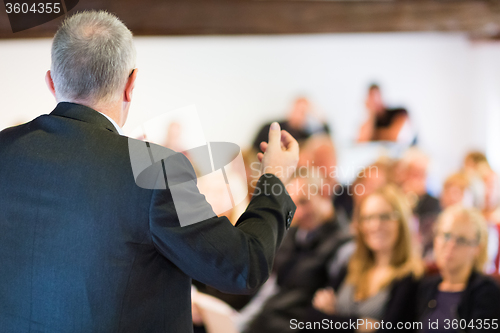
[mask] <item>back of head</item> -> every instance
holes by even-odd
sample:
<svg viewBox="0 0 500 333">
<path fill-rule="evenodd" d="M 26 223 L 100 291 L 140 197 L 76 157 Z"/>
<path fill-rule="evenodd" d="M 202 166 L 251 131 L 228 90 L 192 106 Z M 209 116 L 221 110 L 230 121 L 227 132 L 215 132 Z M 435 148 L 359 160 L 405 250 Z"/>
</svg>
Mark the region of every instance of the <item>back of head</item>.
<svg viewBox="0 0 500 333">
<path fill-rule="evenodd" d="M 55 35 L 52 46 L 52 52 L 51 75 L 54 82 L 57 101 L 80 102 L 85 102 L 89 104 L 106 103 L 118 101 L 126 84 L 129 75 L 135 66 L 135 49 L 133 43 L 132 33 L 117 17 L 104 11 L 89 11 L 78 13 L 66 19 Z"/>
</svg>

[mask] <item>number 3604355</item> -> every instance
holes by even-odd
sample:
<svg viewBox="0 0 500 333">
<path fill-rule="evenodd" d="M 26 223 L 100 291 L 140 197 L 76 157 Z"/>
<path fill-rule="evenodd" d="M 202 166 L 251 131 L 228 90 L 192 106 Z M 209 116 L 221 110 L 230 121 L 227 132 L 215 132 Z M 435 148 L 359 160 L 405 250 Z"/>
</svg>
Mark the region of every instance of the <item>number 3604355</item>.
<svg viewBox="0 0 500 333">
<path fill-rule="evenodd" d="M 6 3 L 6 13 L 9 14 L 13 13 L 17 14 L 21 13 L 25 14 L 30 13 L 47 14 L 56 13 L 56 14 L 61 12 L 60 3 L 35 3 L 31 5 L 27 3 Z"/>
</svg>

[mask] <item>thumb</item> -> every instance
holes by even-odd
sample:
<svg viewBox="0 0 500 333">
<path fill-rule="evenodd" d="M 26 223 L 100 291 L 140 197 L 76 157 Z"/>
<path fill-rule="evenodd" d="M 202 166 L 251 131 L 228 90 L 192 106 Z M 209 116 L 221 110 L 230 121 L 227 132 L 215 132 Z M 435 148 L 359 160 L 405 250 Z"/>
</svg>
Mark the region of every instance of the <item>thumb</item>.
<svg viewBox="0 0 500 333">
<path fill-rule="evenodd" d="M 268 147 L 280 147 L 281 137 L 281 131 L 280 126 L 277 122 L 273 122 L 270 127 L 269 134 L 269 135 Z"/>
</svg>

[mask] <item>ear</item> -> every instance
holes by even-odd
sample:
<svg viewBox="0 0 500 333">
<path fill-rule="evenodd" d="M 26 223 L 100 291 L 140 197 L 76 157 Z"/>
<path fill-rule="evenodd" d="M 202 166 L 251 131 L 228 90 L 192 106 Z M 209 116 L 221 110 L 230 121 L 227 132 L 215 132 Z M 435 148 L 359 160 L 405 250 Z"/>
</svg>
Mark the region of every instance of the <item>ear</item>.
<svg viewBox="0 0 500 333">
<path fill-rule="evenodd" d="M 123 99 L 124 97 L 124 102 L 131 102 L 136 79 L 138 71 L 138 70 L 139 69 L 135 68 L 129 77 L 127 81 L 127 83 L 125 87 L 124 94 Z"/>
<path fill-rule="evenodd" d="M 56 95 L 54 83 L 51 76 L 51 72 L 49 69 L 46 73 L 45 77 L 45 81 L 50 91 L 56 99 Z"/>
</svg>

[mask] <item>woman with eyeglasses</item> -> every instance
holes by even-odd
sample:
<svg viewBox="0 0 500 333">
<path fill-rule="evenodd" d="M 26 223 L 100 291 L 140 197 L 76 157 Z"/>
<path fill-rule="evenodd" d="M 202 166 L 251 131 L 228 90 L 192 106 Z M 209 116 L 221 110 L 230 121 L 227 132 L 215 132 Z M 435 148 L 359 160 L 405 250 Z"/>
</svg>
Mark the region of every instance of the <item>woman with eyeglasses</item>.
<svg viewBox="0 0 500 333">
<path fill-rule="evenodd" d="M 417 302 L 418 317 L 423 326 L 421 332 L 500 332 L 500 288 L 493 279 L 481 273 L 487 258 L 487 248 L 488 232 L 486 222 L 478 211 L 458 206 L 451 206 L 442 213 L 437 221 L 434 242 L 434 254 L 439 275 L 423 279 L 419 287 Z"/>
<path fill-rule="evenodd" d="M 355 213 L 357 236 L 356 249 L 345 270 L 344 280 L 337 286 L 317 291 L 313 303 L 314 309 L 304 326 L 306 331 L 323 331 L 327 329 L 356 332 L 410 331 L 414 329 L 405 325 L 410 325 L 414 315 L 415 294 L 419 278 L 422 273 L 422 263 L 412 246 L 409 228 L 410 209 L 403 194 L 394 186 L 387 185 L 362 199 Z M 404 326 L 396 326 L 401 322 Z"/>
</svg>

